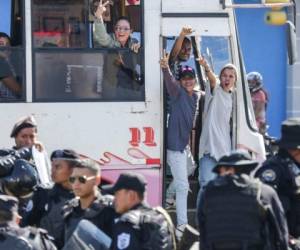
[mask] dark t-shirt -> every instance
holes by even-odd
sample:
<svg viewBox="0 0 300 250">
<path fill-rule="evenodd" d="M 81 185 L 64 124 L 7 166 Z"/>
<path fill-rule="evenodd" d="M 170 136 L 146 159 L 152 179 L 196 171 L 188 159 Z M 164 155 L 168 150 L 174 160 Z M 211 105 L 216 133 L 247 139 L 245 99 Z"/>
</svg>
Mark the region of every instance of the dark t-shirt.
<svg viewBox="0 0 300 250">
<path fill-rule="evenodd" d="M 189 142 L 189 137 L 193 127 L 193 122 L 197 106 L 198 99 L 198 95 L 195 91 L 192 96 L 189 96 L 187 92 L 173 76 L 169 70 L 163 69 L 163 73 L 166 87 L 170 97 L 169 110 L 170 115 L 168 124 L 167 139 L 167 149 L 175 151 L 183 151 Z"/>
<path fill-rule="evenodd" d="M 4 78 L 9 76 L 13 76 L 13 75 L 12 71 L 11 71 L 9 66 L 7 62 L 6 62 L 4 58 L 0 57 L 0 80 Z"/>
</svg>

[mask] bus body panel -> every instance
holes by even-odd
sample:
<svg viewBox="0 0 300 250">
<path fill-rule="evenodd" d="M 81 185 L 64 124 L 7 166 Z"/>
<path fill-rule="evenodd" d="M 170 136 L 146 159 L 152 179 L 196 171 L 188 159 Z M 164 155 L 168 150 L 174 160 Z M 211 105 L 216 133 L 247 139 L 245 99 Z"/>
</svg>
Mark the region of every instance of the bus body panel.
<svg viewBox="0 0 300 250">
<path fill-rule="evenodd" d="M 164 158 L 165 143 L 164 138 L 164 122 L 163 111 L 164 107 L 163 84 L 159 61 L 163 51 L 162 37 L 178 36 L 182 26 L 189 25 L 195 29 L 195 35 L 219 37 L 228 37 L 232 63 L 239 66 L 238 47 L 232 10 L 223 10 L 218 0 L 158 0 L 144 1 L 144 32 L 143 40 L 144 54 L 145 102 L 33 102 L 33 82 L 31 16 L 31 0 L 25 0 L 25 12 L 26 92 L 26 103 L 0 103 L 1 125 L 0 137 L 1 141 L 0 147 L 13 147 L 13 140 L 8 137 L 14 123 L 22 116 L 33 114 L 37 120 L 39 137 L 49 153 L 58 148 L 71 148 L 83 155 L 96 160 L 101 164 L 103 178 L 110 182 L 114 182 L 119 173 L 126 171 L 137 171 L 145 174 L 148 181 L 148 193 L 147 198 L 151 205 L 162 205 Z M 252 104 L 248 92 L 246 100 L 241 85 L 241 77 L 239 76 L 237 91 L 238 106 L 235 110 L 236 116 L 235 123 L 235 146 L 244 147 L 262 156 L 264 152 L 261 142 L 261 136 L 251 130 L 245 120 L 245 101 L 251 113 Z M 207 16 L 195 15 L 183 17 L 179 13 L 207 13 L 216 13 L 216 15 Z M 163 13 L 177 13 L 178 17 L 163 17 Z M 228 17 L 219 14 L 228 12 Z"/>
</svg>

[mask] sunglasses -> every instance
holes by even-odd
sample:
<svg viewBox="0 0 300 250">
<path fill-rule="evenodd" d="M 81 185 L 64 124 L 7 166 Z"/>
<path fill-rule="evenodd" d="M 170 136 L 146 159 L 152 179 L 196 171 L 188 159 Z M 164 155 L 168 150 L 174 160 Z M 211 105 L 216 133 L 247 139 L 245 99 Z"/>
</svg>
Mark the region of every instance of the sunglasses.
<svg viewBox="0 0 300 250">
<path fill-rule="evenodd" d="M 89 176 L 91 177 L 83 176 L 73 176 L 69 177 L 69 182 L 72 184 L 74 184 L 77 179 L 78 179 L 78 181 L 82 184 L 84 184 L 88 181 L 96 178 L 96 176 Z"/>
<path fill-rule="evenodd" d="M 122 27 L 116 26 L 114 30 L 120 32 L 121 31 L 122 33 L 122 31 L 126 32 L 130 31 L 130 28 L 124 27 Z"/>
<path fill-rule="evenodd" d="M 182 68 L 181 73 L 186 72 L 194 72 L 193 68 L 189 67 L 190 66 L 186 66 Z"/>
</svg>

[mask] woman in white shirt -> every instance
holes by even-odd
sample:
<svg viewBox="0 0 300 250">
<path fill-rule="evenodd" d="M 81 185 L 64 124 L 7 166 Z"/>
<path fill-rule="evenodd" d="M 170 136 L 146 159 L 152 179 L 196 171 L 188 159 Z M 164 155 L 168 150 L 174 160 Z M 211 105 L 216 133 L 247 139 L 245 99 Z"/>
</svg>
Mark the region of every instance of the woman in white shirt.
<svg viewBox="0 0 300 250">
<path fill-rule="evenodd" d="M 230 153 L 232 147 L 231 144 L 231 138 L 230 134 L 231 128 L 230 122 L 232 113 L 233 101 L 233 92 L 237 79 L 237 68 L 232 64 L 226 64 L 222 69 L 219 76 L 220 80 L 219 84 L 214 81 L 210 81 L 206 83 L 205 96 L 205 101 L 203 117 L 204 122 L 199 145 L 199 162 L 200 168 L 199 181 L 201 189 L 211 180 L 216 176 L 212 171 L 220 157 L 226 154 Z"/>
</svg>

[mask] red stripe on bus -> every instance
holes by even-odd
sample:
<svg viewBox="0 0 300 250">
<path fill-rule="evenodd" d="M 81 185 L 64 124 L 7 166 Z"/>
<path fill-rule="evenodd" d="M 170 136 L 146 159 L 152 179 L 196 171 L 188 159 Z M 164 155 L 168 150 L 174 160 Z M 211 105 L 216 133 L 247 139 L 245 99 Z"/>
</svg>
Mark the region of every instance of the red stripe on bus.
<svg viewBox="0 0 300 250">
<path fill-rule="evenodd" d="M 149 165 L 160 164 L 160 159 L 158 158 L 149 158 L 147 159 L 146 160 L 146 164 Z"/>
</svg>

